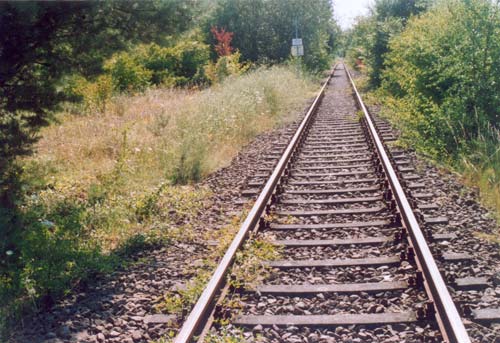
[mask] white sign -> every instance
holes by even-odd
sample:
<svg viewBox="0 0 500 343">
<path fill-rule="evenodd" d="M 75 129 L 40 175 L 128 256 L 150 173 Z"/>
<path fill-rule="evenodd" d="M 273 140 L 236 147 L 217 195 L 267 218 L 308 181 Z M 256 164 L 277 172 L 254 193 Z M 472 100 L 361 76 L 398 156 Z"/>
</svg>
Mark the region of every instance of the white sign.
<svg viewBox="0 0 500 343">
<path fill-rule="evenodd" d="M 302 40 L 301 38 L 293 38 L 292 41 L 292 45 L 295 46 L 303 45 Z"/>
<path fill-rule="evenodd" d="M 292 45 L 291 50 L 292 57 L 293 56 L 303 56 L 304 54 L 304 52 L 303 45 Z"/>
</svg>

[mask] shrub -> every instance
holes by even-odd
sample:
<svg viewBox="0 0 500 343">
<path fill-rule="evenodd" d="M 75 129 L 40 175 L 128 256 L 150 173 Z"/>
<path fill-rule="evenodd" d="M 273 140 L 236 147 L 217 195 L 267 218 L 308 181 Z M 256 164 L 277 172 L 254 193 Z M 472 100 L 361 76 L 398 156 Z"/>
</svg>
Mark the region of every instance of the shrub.
<svg viewBox="0 0 500 343">
<path fill-rule="evenodd" d="M 152 72 L 151 83 L 156 85 L 165 84 L 169 86 L 180 86 L 190 83 L 198 83 L 206 81 L 200 76 L 204 66 L 209 60 L 209 50 L 208 45 L 199 42 L 195 40 L 183 40 L 171 47 L 162 47 L 156 44 L 143 45 L 131 51 L 130 54 L 137 56 L 138 63 L 142 65 L 148 70 Z"/>
<path fill-rule="evenodd" d="M 249 67 L 248 65 L 244 65 L 239 62 L 241 55 L 238 51 L 234 53 L 229 55 L 220 56 L 216 63 L 211 63 L 207 65 L 205 69 L 205 73 L 208 79 L 213 83 L 218 83 L 222 81 L 229 76 L 235 76 L 240 75 L 246 71 Z"/>
<path fill-rule="evenodd" d="M 500 82 L 500 67 L 497 62 L 500 57 L 500 15 L 497 6 L 485 0 L 464 1 L 456 0 L 441 4 L 421 17 L 410 21 L 407 29 L 391 41 L 391 52 L 387 55 L 384 89 L 395 95 L 396 99 L 393 103 L 395 112 L 408 128 L 407 135 L 418 135 L 422 142 L 435 148 L 437 154 L 444 153 L 456 154 L 461 150 L 466 149 L 469 143 L 483 135 L 488 135 L 488 125 L 498 128 L 500 113 Z"/>
<path fill-rule="evenodd" d="M 93 80 L 88 80 L 81 76 L 76 75 L 68 79 L 64 90 L 67 98 L 73 101 L 82 101 L 85 110 L 92 112 L 104 113 L 113 93 L 130 93 L 141 92 L 151 85 L 173 87 L 207 83 L 209 81 L 205 73 L 205 66 L 209 61 L 209 49 L 207 45 L 194 40 L 186 39 L 171 47 L 163 47 L 154 43 L 139 45 L 131 50 L 118 53 L 105 62 L 104 67 L 106 73 Z M 232 58 L 224 64 L 226 73 L 236 74 L 237 57 L 235 63 Z"/>
<path fill-rule="evenodd" d="M 111 75 L 115 89 L 120 92 L 133 92 L 145 90 L 149 85 L 153 73 L 140 64 L 139 64 L 137 59 L 132 55 L 126 52 L 122 52 L 114 55 L 110 60 L 106 61 L 104 68 Z"/>
<path fill-rule="evenodd" d="M 218 56 L 228 56 L 233 52 L 233 48 L 231 47 L 231 43 L 233 36 L 233 32 L 228 32 L 223 28 L 219 29 L 216 27 L 212 27 L 210 31 L 213 35 L 217 42 L 214 48 Z"/>
<path fill-rule="evenodd" d="M 357 18 L 357 22 L 354 28 L 348 33 L 350 42 L 347 48 L 347 61 L 356 68 L 360 66 L 364 62 L 366 62 L 370 85 L 372 87 L 379 87 L 381 83 L 381 79 L 384 68 L 385 55 L 390 51 L 389 42 L 392 37 L 396 36 L 403 30 L 408 19 L 424 11 L 429 5 L 431 1 L 427 0 L 410 1 L 406 0 L 375 0 L 370 16 Z"/>
<path fill-rule="evenodd" d="M 22 271 L 20 275 L 21 289 L 33 299 L 35 303 L 38 297 L 43 296 L 46 303 L 50 304 L 57 297 L 69 291 L 71 283 L 87 275 L 90 271 L 95 272 L 103 271 L 106 264 L 100 260 L 107 258 L 100 255 L 99 246 L 90 244 L 89 231 L 82 225 L 85 213 L 85 207 L 71 199 L 59 199 L 57 194 L 46 194 L 53 199 L 41 198 L 28 205 L 30 209 L 25 216 L 26 232 L 20 245 Z"/>
<path fill-rule="evenodd" d="M 403 140 L 408 144 L 464 171 L 473 182 L 481 187 L 485 198 L 500 211 L 500 181 L 492 176 L 492 172 L 500 174 L 499 142 L 500 114 L 500 64 L 500 6 L 487 0 L 450 0 L 439 4 L 420 17 L 411 19 L 403 32 L 391 40 L 386 62 L 387 69 L 384 74 L 383 91 L 388 95 L 385 102 L 394 123 L 403 130 Z"/>
<path fill-rule="evenodd" d="M 78 99 L 82 101 L 85 109 L 93 112 L 104 113 L 106 110 L 106 106 L 113 94 L 113 81 L 110 75 L 105 74 L 98 77 L 94 82 L 88 81 L 84 78 L 80 76 L 75 76 L 69 81 L 69 85 L 66 92 L 70 97 Z"/>
</svg>

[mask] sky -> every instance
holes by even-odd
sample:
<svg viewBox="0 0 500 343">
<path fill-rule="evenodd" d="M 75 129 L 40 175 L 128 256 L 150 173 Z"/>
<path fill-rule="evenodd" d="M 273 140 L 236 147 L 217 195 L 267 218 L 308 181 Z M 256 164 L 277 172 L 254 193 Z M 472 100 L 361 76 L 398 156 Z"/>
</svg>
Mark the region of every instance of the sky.
<svg viewBox="0 0 500 343">
<path fill-rule="evenodd" d="M 354 18 L 358 16 L 368 14 L 368 6 L 373 3 L 373 0 L 333 0 L 334 8 L 334 16 L 338 21 L 342 29 L 346 29 L 350 27 L 354 22 Z"/>
</svg>

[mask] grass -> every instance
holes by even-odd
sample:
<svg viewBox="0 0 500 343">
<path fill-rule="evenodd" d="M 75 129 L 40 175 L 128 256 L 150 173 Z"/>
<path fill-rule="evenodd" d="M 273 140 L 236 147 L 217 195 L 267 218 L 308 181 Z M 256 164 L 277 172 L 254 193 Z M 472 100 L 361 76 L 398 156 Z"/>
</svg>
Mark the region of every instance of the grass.
<svg viewBox="0 0 500 343">
<path fill-rule="evenodd" d="M 500 225 L 500 131 L 490 128 L 488 134 L 484 136 L 476 142 L 470 152 L 462 154 L 456 163 L 456 169 L 461 173 L 466 184 L 474 187 L 478 187 L 481 202 L 495 211 L 496 220 Z M 497 240 L 500 240 L 500 235 L 498 235 Z"/>
<path fill-rule="evenodd" d="M 284 67 L 261 68 L 241 77 L 231 77 L 223 83 L 201 91 L 192 91 L 169 89 L 153 89 L 140 96 L 115 98 L 107 107 L 106 113 L 80 116 L 62 114 L 59 118 L 61 124 L 50 127 L 42 133 L 43 138 L 38 145 L 36 160 L 56 166 L 59 177 L 92 182 L 99 174 L 109 172 L 114 166 L 123 150 L 123 141 L 126 136 L 127 167 L 135 176 L 132 181 L 142 187 L 147 177 L 153 185 L 166 178 L 183 183 L 200 178 L 219 168 L 228 164 L 242 146 L 246 144 L 256 135 L 287 119 L 289 114 L 304 104 L 305 99 L 312 97 L 315 86 L 310 80 L 298 77 L 292 70 Z"/>
<path fill-rule="evenodd" d="M 269 276 L 271 269 L 264 261 L 268 261 L 277 260 L 281 255 L 281 248 L 275 245 L 271 242 L 263 238 L 249 239 L 244 245 L 243 249 L 237 253 L 235 265 L 232 267 L 230 284 L 237 289 L 254 289 L 259 285 Z"/>
<path fill-rule="evenodd" d="M 228 330 L 224 327 L 216 332 L 210 332 L 205 338 L 204 343 L 244 343 L 254 341 L 253 337 L 245 338 L 244 334 L 242 329 L 236 329 Z"/>
<path fill-rule="evenodd" d="M 4 264 L 0 280 L 0 311 L 3 319 L 25 307 L 36 307 L 51 303 L 96 273 L 109 271 L 123 263 L 124 257 L 147 244 L 165 244 L 176 240 L 189 241 L 201 238 L 194 228 L 201 226 L 198 218 L 200 213 L 210 206 L 210 191 L 194 183 L 217 169 L 227 165 L 240 149 L 258 134 L 292 118 L 298 109 L 302 109 L 315 90 L 314 82 L 286 67 L 259 68 L 240 77 L 230 77 L 222 83 L 205 90 L 150 89 L 143 94 L 131 97 L 119 96 L 108 102 L 105 113 L 60 113 L 53 124 L 42 131 L 35 155 L 23 161 L 26 199 L 22 207 L 24 220 L 19 239 L 23 244 L 9 256 L 11 263 Z M 201 287 L 193 287 L 193 299 Z"/>
<path fill-rule="evenodd" d="M 268 130 L 277 124 L 290 119 L 312 94 L 314 86 L 310 80 L 298 78 L 295 73 L 285 67 L 263 68 L 238 78 L 230 78 L 224 83 L 202 91 L 192 91 L 169 89 L 152 89 L 142 95 L 131 97 L 122 96 L 114 99 L 107 107 L 107 113 L 79 115 L 60 114 L 59 123 L 44 130 L 35 155 L 26 165 L 26 169 L 33 180 L 43 178 L 47 180 L 41 193 L 56 193 L 65 198 L 80 198 L 93 204 L 93 219 L 100 220 L 114 216 L 128 218 L 121 213 L 133 211 L 140 221 L 151 214 L 158 215 L 163 205 L 173 206 L 184 203 L 182 197 L 195 196 L 190 193 L 197 187 L 173 188 L 174 184 L 189 184 L 228 164 L 241 148 L 259 133 Z M 96 232 L 97 238 L 106 240 L 106 251 L 115 248 L 130 234 L 134 234 L 134 224 L 124 220 L 113 225 L 118 232 Z M 104 198 L 124 209 L 114 215 L 102 212 L 101 202 Z M 171 199 L 172 204 L 165 204 L 165 197 Z M 175 208 L 176 211 L 186 212 L 188 210 Z"/>
</svg>

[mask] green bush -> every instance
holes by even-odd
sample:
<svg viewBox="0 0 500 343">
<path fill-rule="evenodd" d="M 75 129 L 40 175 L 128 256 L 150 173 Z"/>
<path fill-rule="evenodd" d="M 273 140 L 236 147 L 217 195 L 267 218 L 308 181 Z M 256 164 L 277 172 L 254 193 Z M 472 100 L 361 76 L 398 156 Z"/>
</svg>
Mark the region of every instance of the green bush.
<svg viewBox="0 0 500 343">
<path fill-rule="evenodd" d="M 106 106 L 113 94 L 114 90 L 113 80 L 110 75 L 105 74 L 100 76 L 93 82 L 87 80 L 81 76 L 74 76 L 67 82 L 67 86 L 65 90 L 66 95 L 71 99 L 81 101 L 85 109 L 94 112 L 104 113 L 106 110 Z"/>
<path fill-rule="evenodd" d="M 69 293 L 77 285 L 84 285 L 92 275 L 111 271 L 120 265 L 129 254 L 148 245 L 169 242 L 173 236 L 169 231 L 173 224 L 194 219 L 208 193 L 205 189 L 175 188 L 165 184 L 131 193 L 128 187 L 130 179 L 123 156 L 112 171 L 99 177 L 98 181 L 87 188 L 81 188 L 66 180 L 59 180 L 55 185 L 38 179 L 46 174 L 58 173 L 54 170 L 44 170 L 43 166 L 34 163 L 26 165 L 25 176 L 32 176 L 24 181 L 25 187 L 30 187 L 21 211 L 17 215 L 17 230 L 1 246 L 3 255 L 0 266 L 0 338 L 14 315 L 19 314 L 18 309 L 29 305 L 35 308 L 49 307 L 59 298 Z"/>
<path fill-rule="evenodd" d="M 112 77 L 114 88 L 120 92 L 132 92 L 145 90 L 150 84 L 151 78 L 153 73 L 142 65 L 139 62 L 134 56 L 127 52 L 122 52 L 114 55 L 110 60 L 106 61 L 104 68 Z"/>
<path fill-rule="evenodd" d="M 189 39 L 181 41 L 172 47 L 163 47 L 154 43 L 139 45 L 128 51 L 117 53 L 105 62 L 104 66 L 105 74 L 99 76 L 93 80 L 88 80 L 81 76 L 75 75 L 66 80 L 64 90 L 66 97 L 70 100 L 82 102 L 85 109 L 94 112 L 104 113 L 107 105 L 113 93 L 129 93 L 142 92 L 151 85 L 173 87 L 207 83 L 209 80 L 205 73 L 205 67 L 209 62 L 209 46 L 198 41 Z"/>
<path fill-rule="evenodd" d="M 484 200 L 500 212 L 500 179 L 495 176 L 500 175 L 500 119 L 500 6 L 487 0 L 450 0 L 441 3 L 418 18 L 411 19 L 403 32 L 390 41 L 390 51 L 386 56 L 384 77 L 382 89 L 386 94 L 385 101 L 386 107 L 394 123 L 402 129 L 404 142 L 462 171 L 471 184 L 479 186 Z"/>
<path fill-rule="evenodd" d="M 392 104 L 401 124 L 408 128 L 406 133 L 410 141 L 422 142 L 432 148 L 434 154 L 455 154 L 462 151 L 467 151 L 469 144 L 481 137 L 490 135 L 489 125 L 498 129 L 500 114 L 500 67 L 498 63 L 500 59 L 500 14 L 497 6 L 486 0 L 475 0 L 471 1 L 451 0 L 436 7 L 420 17 L 410 21 L 405 31 L 390 42 L 391 51 L 387 56 L 384 89 L 394 95 L 396 99 Z"/>
<path fill-rule="evenodd" d="M 240 75 L 246 71 L 250 67 L 241 63 L 240 62 L 241 53 L 237 52 L 234 53 L 226 56 L 220 56 L 216 63 L 211 63 L 206 66 L 205 71 L 206 77 L 213 83 L 220 83 L 229 76 L 235 76 Z"/>
<path fill-rule="evenodd" d="M 165 84 L 169 86 L 181 86 L 190 83 L 198 83 L 206 81 L 201 77 L 204 65 L 208 63 L 209 59 L 209 49 L 207 45 L 194 40 L 183 40 L 171 47 L 162 47 L 156 44 L 142 45 L 131 51 L 130 54 L 135 57 L 143 67 L 152 72 L 151 79 L 151 83 L 156 85 Z"/>
<path fill-rule="evenodd" d="M 101 260 L 107 259 L 100 254 L 99 246 L 90 244 L 90 233 L 82 224 L 86 210 L 84 206 L 68 199 L 54 199 L 53 208 L 47 208 L 45 203 L 36 201 L 25 216 L 26 233 L 20 246 L 21 260 L 23 267 L 20 276 L 21 288 L 34 300 L 41 296 L 49 302 L 70 290 L 69 286 L 72 282 L 88 275 L 89 271 L 98 272 L 108 265 Z M 89 244 L 82 244 L 85 240 Z M 50 218 L 50 220 L 40 218 Z"/>
<path fill-rule="evenodd" d="M 356 68 L 360 67 L 362 64 L 366 64 L 370 85 L 375 88 L 380 86 L 382 75 L 384 68 L 385 55 L 390 51 L 389 42 L 391 38 L 398 35 L 403 29 L 408 19 L 420 13 L 427 8 L 432 0 L 375 0 L 370 16 L 357 18 L 357 22 L 353 29 L 348 32 L 349 42 L 346 48 L 347 61 Z"/>
</svg>

